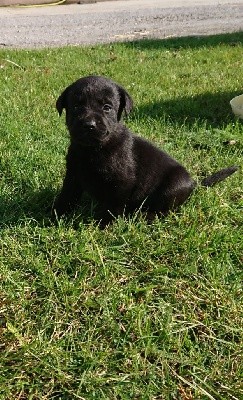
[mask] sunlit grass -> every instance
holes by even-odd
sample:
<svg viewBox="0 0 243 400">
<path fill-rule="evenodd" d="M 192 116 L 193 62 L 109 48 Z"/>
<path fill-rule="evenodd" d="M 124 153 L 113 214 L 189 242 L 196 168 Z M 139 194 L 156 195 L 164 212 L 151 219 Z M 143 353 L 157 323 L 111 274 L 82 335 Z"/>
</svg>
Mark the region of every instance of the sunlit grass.
<svg viewBox="0 0 243 400">
<path fill-rule="evenodd" d="M 56 98 L 66 86 L 79 77 L 91 74 L 106 75 L 123 85 L 135 100 L 135 110 L 125 122 L 135 132 L 150 139 L 183 163 L 198 181 L 206 174 L 229 165 L 240 165 L 242 156 L 242 123 L 233 117 L 228 101 L 243 90 L 242 44 L 243 33 L 222 36 L 125 43 L 93 47 L 79 47 L 34 51 L 0 50 L 1 111 L 0 116 L 0 288 L 0 399 L 137 399 L 144 400 L 241 399 L 242 331 L 242 263 L 240 207 L 242 192 L 240 171 L 212 189 L 198 188 L 188 202 L 176 213 L 147 224 L 140 212 L 126 220 L 121 217 L 102 232 L 93 220 L 92 205 L 87 199 L 82 208 L 84 217 L 77 214 L 70 220 L 54 224 L 49 217 L 49 209 L 62 183 L 68 138 L 63 117 L 59 118 L 55 108 Z"/>
</svg>

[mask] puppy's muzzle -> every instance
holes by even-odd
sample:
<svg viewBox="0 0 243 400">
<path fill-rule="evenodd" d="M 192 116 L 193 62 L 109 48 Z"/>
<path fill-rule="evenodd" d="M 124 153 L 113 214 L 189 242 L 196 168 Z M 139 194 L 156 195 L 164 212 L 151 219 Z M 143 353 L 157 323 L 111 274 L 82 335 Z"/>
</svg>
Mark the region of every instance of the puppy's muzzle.
<svg viewBox="0 0 243 400">
<path fill-rule="evenodd" d="M 88 131 L 94 131 L 97 127 L 96 121 L 93 118 L 92 120 L 84 121 L 83 124 L 83 128 Z"/>
<path fill-rule="evenodd" d="M 82 121 L 82 130 L 87 133 L 90 134 L 98 134 L 100 129 L 98 128 L 97 123 L 94 119 L 90 119 L 92 120 L 88 120 Z"/>
<path fill-rule="evenodd" d="M 108 134 L 108 128 L 102 119 L 96 118 L 92 116 L 80 116 L 74 119 L 73 124 L 69 124 L 69 130 L 73 141 L 74 141 L 85 146 L 93 146 L 97 145 L 105 139 Z"/>
<path fill-rule="evenodd" d="M 92 136 L 102 137 L 103 135 L 107 133 L 107 127 L 105 123 L 101 120 L 96 119 L 94 118 L 86 119 L 81 118 L 79 122 L 79 125 L 81 129 L 84 133 L 89 134 Z"/>
</svg>

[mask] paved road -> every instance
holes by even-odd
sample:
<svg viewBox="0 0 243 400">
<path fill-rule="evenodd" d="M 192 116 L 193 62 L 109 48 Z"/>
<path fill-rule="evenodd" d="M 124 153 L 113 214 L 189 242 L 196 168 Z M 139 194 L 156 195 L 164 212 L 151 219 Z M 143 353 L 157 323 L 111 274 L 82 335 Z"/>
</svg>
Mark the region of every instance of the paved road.
<svg viewBox="0 0 243 400">
<path fill-rule="evenodd" d="M 162 38 L 180 36 L 216 34 L 243 30 L 243 0 L 129 0 L 125 1 L 113 1 L 81 5 L 77 4 L 29 8 L 0 8 L 0 47 L 34 48 L 73 45 L 103 43 L 144 38 Z"/>
</svg>

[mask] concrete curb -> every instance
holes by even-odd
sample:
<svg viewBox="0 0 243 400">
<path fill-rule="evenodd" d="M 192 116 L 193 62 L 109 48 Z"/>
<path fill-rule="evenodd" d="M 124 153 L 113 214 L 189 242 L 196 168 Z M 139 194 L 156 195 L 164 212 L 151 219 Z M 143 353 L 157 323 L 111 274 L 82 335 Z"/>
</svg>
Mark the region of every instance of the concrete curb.
<svg viewBox="0 0 243 400">
<path fill-rule="evenodd" d="M 59 0 L 2 0 L 1 2 L 1 6 L 12 6 L 33 5 L 41 5 L 53 3 L 57 2 Z"/>
<path fill-rule="evenodd" d="M 117 0 L 67 0 L 62 2 L 61 0 L 0 0 L 0 7 L 28 6 L 31 7 L 32 5 L 35 6 L 42 5 L 55 4 L 60 2 L 60 4 L 76 4 L 74 3 L 83 4 L 89 4 L 98 3 L 104 1 L 119 1 Z"/>
<path fill-rule="evenodd" d="M 29 6 L 34 5 L 32 6 L 43 5 L 54 4 L 59 2 L 61 0 L 1 0 L 0 3 L 0 7 L 15 6 Z M 90 4 L 105 1 L 118 1 L 116 0 L 67 0 L 62 3 L 63 4 L 73 4 L 77 3 L 82 4 Z"/>
</svg>

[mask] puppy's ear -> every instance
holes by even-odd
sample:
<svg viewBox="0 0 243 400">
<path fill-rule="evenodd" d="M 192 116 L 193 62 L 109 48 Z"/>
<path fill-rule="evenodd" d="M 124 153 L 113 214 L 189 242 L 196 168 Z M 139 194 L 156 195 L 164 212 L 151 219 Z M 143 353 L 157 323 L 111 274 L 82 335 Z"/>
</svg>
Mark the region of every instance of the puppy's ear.
<svg viewBox="0 0 243 400">
<path fill-rule="evenodd" d="M 64 107 L 66 110 L 67 106 L 67 95 L 69 87 L 68 89 L 67 87 L 59 97 L 57 100 L 56 104 L 56 108 L 59 114 L 60 117 L 61 115 Z"/>
<path fill-rule="evenodd" d="M 123 111 L 125 111 L 125 114 L 128 115 L 132 109 L 133 107 L 133 101 L 131 97 L 123 87 L 119 86 L 118 85 L 118 89 L 120 96 L 120 104 L 117 117 L 118 119 L 118 121 L 120 121 L 122 114 Z"/>
</svg>

